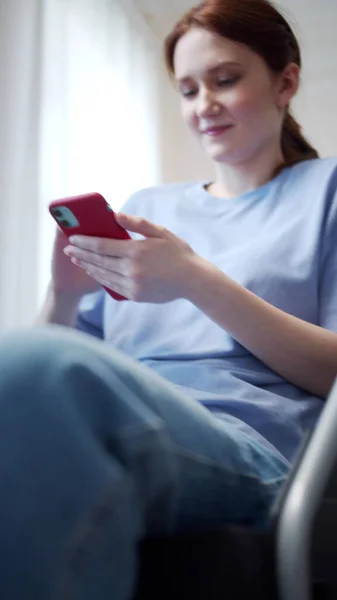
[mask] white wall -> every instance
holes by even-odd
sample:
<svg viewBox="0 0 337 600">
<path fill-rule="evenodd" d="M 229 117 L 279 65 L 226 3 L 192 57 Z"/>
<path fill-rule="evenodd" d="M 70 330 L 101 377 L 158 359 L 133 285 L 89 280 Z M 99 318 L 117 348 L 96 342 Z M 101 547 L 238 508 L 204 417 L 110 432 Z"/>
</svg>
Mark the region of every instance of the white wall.
<svg viewBox="0 0 337 600">
<path fill-rule="evenodd" d="M 301 44 L 304 64 L 301 90 L 294 104 L 294 111 L 303 128 L 306 135 L 317 148 L 322 156 L 337 155 L 337 71 L 336 67 L 337 47 L 336 25 L 337 21 L 337 4 L 335 0 L 279 0 L 278 4 L 290 19 Z M 166 182 L 211 177 L 212 167 L 183 125 L 179 113 L 179 99 L 166 75 L 162 60 L 158 69 L 158 83 L 160 92 L 161 124 L 160 134 L 162 147 L 161 166 L 162 180 Z M 148 15 L 149 22 L 161 41 L 180 15 L 175 13 L 164 15 L 162 10 L 158 14 Z"/>
<path fill-rule="evenodd" d="M 303 126 L 304 131 L 323 156 L 337 155 L 337 72 L 336 68 L 337 46 L 336 26 L 337 20 L 337 5 L 335 0 L 322 0 L 318 2 L 311 0 L 283 0 L 282 3 L 286 8 L 287 13 L 295 16 L 294 28 L 299 39 L 303 55 L 303 64 L 302 85 L 294 106 L 299 121 Z"/>
</svg>

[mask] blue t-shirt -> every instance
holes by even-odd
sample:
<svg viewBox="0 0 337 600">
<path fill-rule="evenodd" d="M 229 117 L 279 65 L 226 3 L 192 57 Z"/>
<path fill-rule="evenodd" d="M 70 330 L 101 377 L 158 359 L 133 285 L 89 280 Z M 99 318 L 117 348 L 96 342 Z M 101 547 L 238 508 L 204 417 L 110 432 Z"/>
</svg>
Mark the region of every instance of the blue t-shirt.
<svg viewBox="0 0 337 600">
<path fill-rule="evenodd" d="M 318 159 L 304 162 L 284 170 L 274 179 L 261 187 L 237 198 L 221 199 L 210 195 L 205 188 L 205 182 L 172 184 L 137 192 L 123 207 L 124 212 L 142 216 L 157 224 L 164 226 L 188 242 L 197 253 L 216 265 L 235 281 L 278 308 L 309 322 L 337 332 L 337 159 Z M 288 461 L 292 459 L 304 432 L 315 424 L 323 404 L 322 400 L 297 387 L 272 370 L 242 346 L 191 303 L 182 299 L 163 304 L 116 302 L 103 292 L 91 298 L 91 305 L 84 306 L 79 313 L 77 327 L 97 336 L 152 368 L 160 375 L 178 386 L 184 393 L 200 402 L 220 418 L 225 419 L 266 445 L 273 445 Z"/>
</svg>

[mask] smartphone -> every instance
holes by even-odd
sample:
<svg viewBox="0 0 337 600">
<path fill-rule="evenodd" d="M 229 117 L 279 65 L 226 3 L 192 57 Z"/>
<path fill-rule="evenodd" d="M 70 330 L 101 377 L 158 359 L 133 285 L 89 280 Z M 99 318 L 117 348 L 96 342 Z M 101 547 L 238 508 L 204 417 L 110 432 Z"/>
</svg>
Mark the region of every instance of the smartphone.
<svg viewBox="0 0 337 600">
<path fill-rule="evenodd" d="M 101 194 L 97 193 L 86 194 L 70 197 L 52 201 L 49 206 L 49 211 L 59 226 L 68 238 L 72 235 L 81 235 L 124 240 L 132 239 L 127 231 L 118 224 L 115 218 L 115 213 L 111 207 Z M 104 287 L 111 297 L 119 301 L 128 299 Z"/>
</svg>

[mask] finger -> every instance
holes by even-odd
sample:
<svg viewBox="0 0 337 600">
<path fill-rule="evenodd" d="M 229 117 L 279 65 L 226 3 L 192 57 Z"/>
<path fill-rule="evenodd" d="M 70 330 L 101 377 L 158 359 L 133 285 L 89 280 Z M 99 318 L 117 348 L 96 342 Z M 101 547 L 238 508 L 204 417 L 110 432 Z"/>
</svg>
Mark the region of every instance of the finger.
<svg viewBox="0 0 337 600">
<path fill-rule="evenodd" d="M 135 242 L 132 240 L 120 240 L 108 238 L 102 238 L 90 236 L 82 236 L 76 235 L 69 238 L 70 243 L 75 247 L 97 253 L 103 255 L 111 256 L 119 258 L 130 256 L 132 253 L 132 246 Z"/>
<path fill-rule="evenodd" d="M 128 299 L 131 299 L 131 295 L 129 289 L 122 286 L 117 283 L 113 282 L 113 283 L 109 280 L 103 277 L 97 277 L 99 278 L 95 278 L 95 281 L 102 286 Z"/>
<path fill-rule="evenodd" d="M 84 261 L 80 261 L 74 258 L 71 261 L 79 267 L 85 270 L 88 275 L 93 278 L 96 282 L 105 287 L 131 300 L 131 290 L 130 281 L 126 277 L 120 276 L 117 274 L 108 273 L 108 274 L 104 271 L 86 264 Z"/>
<path fill-rule="evenodd" d="M 124 275 L 119 273 L 108 271 L 105 269 L 75 258 L 72 258 L 72 260 L 75 264 L 83 269 L 92 277 L 97 281 L 101 282 L 103 280 L 110 285 L 117 285 L 121 287 L 125 288 L 129 287 L 129 279 Z"/>
<path fill-rule="evenodd" d="M 70 246 L 68 246 L 64 251 L 65 254 L 71 258 L 75 258 L 86 263 L 91 265 L 100 267 L 108 271 L 123 274 L 127 274 L 128 268 L 128 259 L 122 258 L 118 258 L 102 255 L 85 250 Z"/>
<path fill-rule="evenodd" d="M 68 257 L 73 258 L 77 258 L 80 260 L 84 260 L 93 264 L 100 264 L 100 259 L 102 259 L 104 255 L 103 256 L 99 254 L 73 246 L 68 246 L 64 250 L 64 252 Z"/>
<path fill-rule="evenodd" d="M 129 287 L 117 281 L 112 279 L 111 277 L 107 277 L 103 275 L 97 275 L 92 278 L 97 282 L 97 283 L 108 289 L 125 297 L 126 298 L 131 299 L 131 293 Z M 88 275 L 92 276 L 89 272 Z"/>
<path fill-rule="evenodd" d="M 59 226 L 56 226 L 55 235 L 56 239 L 59 240 L 59 239 L 63 241 L 61 242 L 68 241 L 68 239 L 66 235 L 63 231 Z"/>
<path fill-rule="evenodd" d="M 123 213 L 119 213 L 115 215 L 118 223 L 125 229 L 129 231 L 137 233 L 142 235 L 145 237 L 154 237 L 161 238 L 166 237 L 167 230 L 164 227 L 156 225 L 153 223 L 142 217 L 127 215 Z"/>
</svg>

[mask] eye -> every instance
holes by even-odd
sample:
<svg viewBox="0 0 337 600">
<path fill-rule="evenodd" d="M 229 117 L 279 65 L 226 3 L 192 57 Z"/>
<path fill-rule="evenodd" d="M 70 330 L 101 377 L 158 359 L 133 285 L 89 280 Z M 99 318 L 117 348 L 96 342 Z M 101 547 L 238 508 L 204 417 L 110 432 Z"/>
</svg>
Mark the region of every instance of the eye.
<svg viewBox="0 0 337 600">
<path fill-rule="evenodd" d="M 232 77 L 223 77 L 218 79 L 217 81 L 217 85 L 220 87 L 230 87 L 235 85 L 241 78 L 240 76 L 236 76 Z"/>
<path fill-rule="evenodd" d="M 182 89 L 181 94 L 184 98 L 190 98 L 194 97 L 197 93 L 197 90 L 183 90 Z"/>
<path fill-rule="evenodd" d="M 217 84 L 221 87 L 229 87 L 235 83 L 238 80 L 234 78 L 228 79 L 228 78 L 226 79 L 222 79 L 218 80 Z"/>
</svg>

